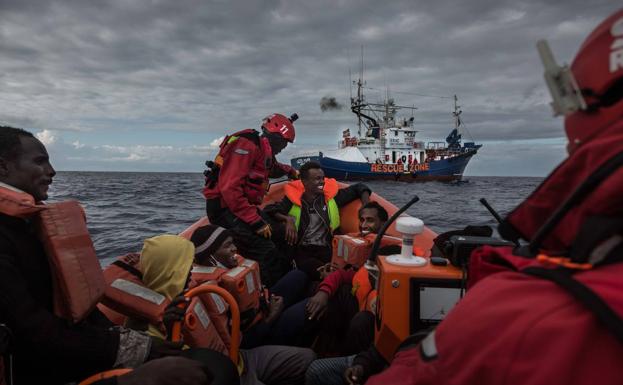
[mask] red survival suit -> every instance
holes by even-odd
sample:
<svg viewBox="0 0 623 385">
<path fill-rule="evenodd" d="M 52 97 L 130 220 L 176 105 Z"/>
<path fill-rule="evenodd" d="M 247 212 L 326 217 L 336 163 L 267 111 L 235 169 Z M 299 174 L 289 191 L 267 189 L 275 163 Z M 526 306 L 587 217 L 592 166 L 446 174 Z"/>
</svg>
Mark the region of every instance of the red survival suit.
<svg viewBox="0 0 623 385">
<path fill-rule="evenodd" d="M 382 385 L 390 383 L 411 384 L 535 384 L 622 384 L 623 345 L 612 332 L 602 325 L 591 311 L 556 283 L 518 271 L 528 266 L 540 264 L 537 260 L 515 256 L 510 248 L 485 247 L 472 254 L 470 266 L 470 291 L 437 328 L 417 345 L 399 351 L 387 370 L 370 378 L 367 384 Z M 602 171 L 612 159 L 620 157 L 623 146 L 623 120 L 601 129 L 598 137 L 579 147 L 536 189 L 534 193 L 508 216 L 500 228 L 500 234 L 518 234 L 529 241 L 559 207 L 584 181 Z M 598 229 L 585 229 L 596 218 L 623 219 L 623 169 L 618 166 L 582 200 L 573 206 L 540 243 L 540 252 L 567 250 L 572 257 L 575 250 L 584 250 L 592 257 L 601 244 L 587 249 L 581 241 L 583 233 L 594 235 Z M 576 273 L 572 276 L 602 298 L 619 318 L 623 317 L 623 254 L 620 245 L 615 250 L 614 262 Z"/>
<path fill-rule="evenodd" d="M 252 129 L 246 129 L 226 137 L 221 144 L 219 152 L 214 162 L 218 170 L 215 175 L 214 169 L 203 191 L 206 200 L 219 199 L 220 207 L 229 209 L 234 215 L 253 227 L 259 228 L 263 223 L 256 207 L 261 203 L 267 190 L 269 177 L 278 177 L 287 174 L 294 175 L 295 171 L 290 166 L 277 162 L 273 155 L 267 138 L 260 136 L 258 132 Z"/>
</svg>

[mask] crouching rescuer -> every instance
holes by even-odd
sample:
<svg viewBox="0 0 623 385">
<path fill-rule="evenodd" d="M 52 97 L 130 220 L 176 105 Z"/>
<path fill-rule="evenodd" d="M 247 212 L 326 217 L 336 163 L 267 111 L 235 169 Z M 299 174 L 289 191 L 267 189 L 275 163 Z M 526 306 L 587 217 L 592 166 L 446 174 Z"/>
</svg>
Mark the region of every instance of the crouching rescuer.
<svg viewBox="0 0 623 385">
<path fill-rule="evenodd" d="M 275 157 L 290 143 L 295 140 L 295 129 L 293 123 L 299 118 L 295 113 L 289 118 L 280 114 L 273 114 L 262 120 L 261 133 L 252 129 L 246 129 L 225 137 L 214 161 L 207 162 L 206 183 L 203 192 L 206 199 L 206 212 L 210 222 L 232 231 L 236 243 L 242 254 L 257 261 L 261 268 L 262 282 L 270 287 L 290 269 L 289 261 L 280 253 L 271 239 L 272 227 L 259 208 L 268 189 L 270 177 L 277 178 L 286 175 L 293 179 L 298 177 L 298 172 L 289 166 L 278 162 Z"/>
</svg>

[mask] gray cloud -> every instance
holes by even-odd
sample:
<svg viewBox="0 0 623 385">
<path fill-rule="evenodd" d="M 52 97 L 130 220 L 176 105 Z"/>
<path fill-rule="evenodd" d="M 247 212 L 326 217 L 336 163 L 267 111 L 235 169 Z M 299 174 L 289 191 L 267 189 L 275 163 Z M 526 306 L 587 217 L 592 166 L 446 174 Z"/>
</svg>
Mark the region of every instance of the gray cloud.
<svg viewBox="0 0 623 385">
<path fill-rule="evenodd" d="M 451 126 L 451 100 L 416 95 L 458 96 L 466 126 L 477 141 L 561 138 L 563 121 L 551 119 L 540 63 L 534 47 L 537 39 L 548 38 L 558 60 L 569 62 L 585 36 L 598 22 L 618 7 L 611 0 L 531 1 L 393 1 L 381 6 L 373 0 L 265 1 L 177 1 L 120 0 L 96 2 L 0 0 L 0 120 L 33 129 L 48 129 L 97 134 L 99 144 L 122 145 L 128 132 L 152 132 L 148 142 L 154 144 L 153 138 L 170 132 L 189 133 L 206 132 L 206 144 L 235 128 L 258 127 L 262 117 L 272 112 L 299 113 L 297 141 L 301 146 L 334 146 L 338 130 L 355 126 L 352 114 L 346 109 L 323 115 L 318 109 L 318 100 L 326 95 L 335 95 L 338 103 L 349 104 L 349 84 L 359 73 L 360 46 L 364 46 L 364 72 L 369 100 L 381 100 L 387 88 L 399 104 L 416 105 L 415 116 L 422 138 L 443 139 Z"/>
</svg>

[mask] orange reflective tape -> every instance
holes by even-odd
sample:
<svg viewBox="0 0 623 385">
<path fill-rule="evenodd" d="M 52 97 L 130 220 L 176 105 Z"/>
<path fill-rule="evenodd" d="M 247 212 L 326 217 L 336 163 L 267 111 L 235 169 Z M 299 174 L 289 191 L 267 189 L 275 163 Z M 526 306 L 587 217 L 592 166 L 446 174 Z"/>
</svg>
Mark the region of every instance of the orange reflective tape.
<svg viewBox="0 0 623 385">
<path fill-rule="evenodd" d="M 593 268 L 593 265 L 589 263 L 579 263 L 571 262 L 570 258 L 564 257 L 554 257 L 543 254 L 538 254 L 536 258 L 538 262 L 539 262 L 545 265 L 552 266 L 560 266 L 576 270 L 588 270 Z"/>
</svg>

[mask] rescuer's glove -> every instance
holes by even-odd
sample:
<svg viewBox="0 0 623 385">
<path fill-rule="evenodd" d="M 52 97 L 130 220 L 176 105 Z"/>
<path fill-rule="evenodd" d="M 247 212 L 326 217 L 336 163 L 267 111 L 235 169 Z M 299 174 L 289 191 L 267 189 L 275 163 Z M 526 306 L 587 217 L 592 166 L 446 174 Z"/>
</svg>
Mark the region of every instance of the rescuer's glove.
<svg viewBox="0 0 623 385">
<path fill-rule="evenodd" d="M 299 179 L 300 175 L 299 171 L 293 168 L 288 174 L 288 178 L 292 180 L 296 180 Z"/>
</svg>

